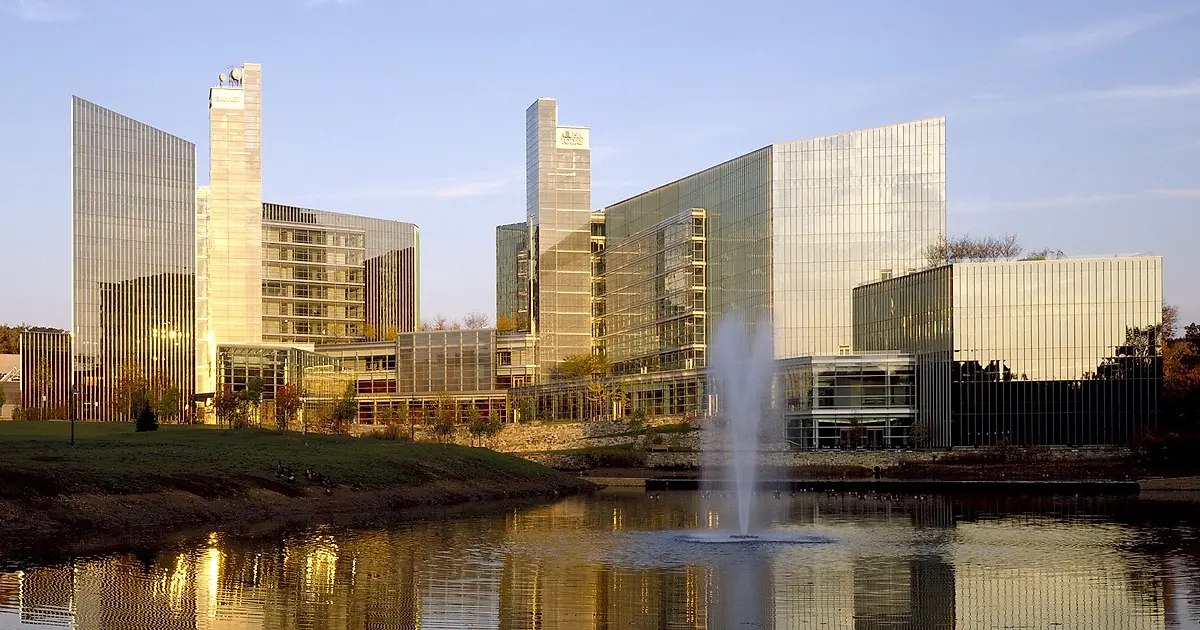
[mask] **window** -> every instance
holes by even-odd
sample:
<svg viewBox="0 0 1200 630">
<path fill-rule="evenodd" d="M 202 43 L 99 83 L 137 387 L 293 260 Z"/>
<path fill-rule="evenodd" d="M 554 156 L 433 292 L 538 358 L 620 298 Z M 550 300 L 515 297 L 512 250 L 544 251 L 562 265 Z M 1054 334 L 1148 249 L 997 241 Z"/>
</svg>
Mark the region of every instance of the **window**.
<svg viewBox="0 0 1200 630">
<path fill-rule="evenodd" d="M 499 361 L 499 365 L 504 366 L 508 366 L 512 365 L 512 355 L 511 351 L 499 351 L 498 354 Z"/>
</svg>

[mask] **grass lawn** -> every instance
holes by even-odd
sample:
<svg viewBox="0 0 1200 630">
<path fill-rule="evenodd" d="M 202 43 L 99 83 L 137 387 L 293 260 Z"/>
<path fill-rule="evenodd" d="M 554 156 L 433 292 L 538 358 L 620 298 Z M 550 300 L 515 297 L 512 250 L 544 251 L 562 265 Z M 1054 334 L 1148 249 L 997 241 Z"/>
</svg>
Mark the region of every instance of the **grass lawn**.
<svg viewBox="0 0 1200 630">
<path fill-rule="evenodd" d="M 561 475 L 541 465 L 490 450 L 457 446 L 297 433 L 262 429 L 227 430 L 210 426 L 162 425 L 157 432 L 135 433 L 132 423 L 76 423 L 76 447 L 69 445 L 69 422 L 0 422 L 0 496 L 13 498 L 89 492 L 112 493 L 143 493 L 175 488 L 216 496 L 241 487 L 266 487 L 283 491 L 318 484 L 371 487 L 414 486 L 442 480 L 461 482 L 484 479 L 491 483 L 505 480 L 520 481 Z M 294 480 L 280 474 L 281 466 L 292 473 Z"/>
</svg>

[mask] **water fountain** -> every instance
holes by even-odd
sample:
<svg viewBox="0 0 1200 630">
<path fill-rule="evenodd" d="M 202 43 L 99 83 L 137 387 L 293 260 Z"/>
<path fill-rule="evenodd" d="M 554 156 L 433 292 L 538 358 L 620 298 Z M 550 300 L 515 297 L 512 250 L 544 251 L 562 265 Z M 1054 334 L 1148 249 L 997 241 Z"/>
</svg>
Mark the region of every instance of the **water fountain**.
<svg viewBox="0 0 1200 630">
<path fill-rule="evenodd" d="M 717 322 L 710 354 L 710 377 L 713 391 L 717 394 L 717 425 L 709 429 L 716 434 L 709 436 L 701 465 L 712 467 L 720 456 L 717 450 L 723 448 L 727 454 L 723 468 L 727 475 L 732 472 L 733 491 L 737 508 L 739 537 L 752 537 L 750 533 L 758 471 L 759 447 L 758 441 L 764 406 L 768 404 L 773 373 L 773 330 L 769 320 L 751 321 L 741 312 L 726 316 Z"/>
</svg>

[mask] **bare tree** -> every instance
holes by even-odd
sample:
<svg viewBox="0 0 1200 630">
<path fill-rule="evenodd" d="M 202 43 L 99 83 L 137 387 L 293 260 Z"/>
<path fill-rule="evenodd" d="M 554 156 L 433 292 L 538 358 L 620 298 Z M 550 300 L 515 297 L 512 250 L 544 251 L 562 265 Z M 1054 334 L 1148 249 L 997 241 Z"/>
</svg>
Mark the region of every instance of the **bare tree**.
<svg viewBox="0 0 1200 630">
<path fill-rule="evenodd" d="M 477 311 L 472 311 L 463 318 L 463 326 L 468 329 L 483 329 L 489 327 L 490 323 L 490 318 L 486 315 Z"/>
<path fill-rule="evenodd" d="M 1052 250 L 1046 247 L 1045 249 L 1037 250 L 1026 253 L 1020 260 L 1025 261 L 1054 260 L 1059 260 L 1065 258 L 1065 253 L 1061 250 Z"/>
<path fill-rule="evenodd" d="M 948 238 L 940 234 L 936 241 L 927 246 L 922 253 L 929 265 L 934 266 L 942 264 L 968 261 L 975 262 L 983 262 L 1003 260 L 1014 260 L 1022 256 L 1023 248 L 1016 234 L 1007 234 L 1001 237 L 985 237 L 977 238 L 965 235 Z M 1029 259 L 1034 260 L 1063 257 L 1061 251 L 1047 249 L 1037 252 L 1032 252 L 1031 256 L 1042 256 Z"/>
<path fill-rule="evenodd" d="M 1164 340 L 1171 340 L 1175 338 L 1177 323 L 1178 325 L 1178 307 L 1164 302 L 1162 306 L 1162 336 Z"/>
</svg>

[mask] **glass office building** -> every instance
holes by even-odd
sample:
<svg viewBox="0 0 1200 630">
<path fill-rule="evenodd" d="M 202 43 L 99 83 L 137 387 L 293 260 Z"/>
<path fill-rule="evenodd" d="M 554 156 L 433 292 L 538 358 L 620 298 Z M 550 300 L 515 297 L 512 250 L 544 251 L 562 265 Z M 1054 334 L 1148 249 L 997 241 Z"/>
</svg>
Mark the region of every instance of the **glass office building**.
<svg viewBox="0 0 1200 630">
<path fill-rule="evenodd" d="M 114 390 L 122 375 L 136 371 L 153 382 L 176 387 L 186 394 L 194 391 L 196 216 L 195 145 L 75 96 L 72 101 L 73 312 L 74 368 L 83 418 L 104 419 L 123 417 L 125 411 L 114 408 Z"/>
<path fill-rule="evenodd" d="M 706 212 L 701 209 L 688 209 L 644 231 L 605 244 L 603 251 L 602 287 L 597 288 L 604 300 L 597 302 L 598 315 L 603 317 L 605 352 L 616 375 L 627 375 L 704 367 L 706 344 Z"/>
<path fill-rule="evenodd" d="M 496 318 L 497 328 L 503 331 L 529 331 L 530 294 L 529 287 L 529 228 L 526 222 L 496 226 Z"/>
<path fill-rule="evenodd" d="M 541 97 L 526 111 L 527 171 L 527 216 L 531 227 L 534 283 L 532 313 L 533 331 L 538 334 L 538 362 L 540 374 L 549 374 L 564 357 L 591 353 L 591 325 L 590 230 L 591 191 L 590 132 L 586 127 L 559 127 L 556 100 Z"/>
<path fill-rule="evenodd" d="M 356 276 L 363 291 L 362 297 L 356 300 L 361 311 L 356 320 L 372 325 L 379 338 L 416 330 L 419 324 L 419 227 L 411 223 L 265 202 L 262 207 L 262 221 L 276 227 L 288 226 L 332 235 L 343 234 L 348 239 L 352 233 L 361 235 L 361 259 L 347 250 L 345 255 L 359 261 L 353 265 L 339 263 L 340 257 L 326 258 L 327 263 L 315 264 L 314 268 L 330 264 L 325 273 L 347 272 L 344 277 Z M 273 232 L 264 232 L 264 242 L 277 235 Z M 263 278 L 265 292 L 270 279 Z"/>
<path fill-rule="evenodd" d="M 1161 257 L 1134 257 L 953 264 L 859 287 L 854 294 L 855 344 L 858 349 L 902 351 L 916 355 L 920 422 L 932 446 L 980 445 L 1005 440 L 1013 443 L 1062 445 L 1125 444 L 1156 425 L 1162 388 L 1162 286 Z"/>
<path fill-rule="evenodd" d="M 361 230 L 263 219 L 263 341 L 269 343 L 292 343 L 345 342 L 359 338 L 363 333 L 365 297 L 364 274 L 365 232 Z"/>
<path fill-rule="evenodd" d="M 45 418 L 69 419 L 71 399 L 72 377 L 72 338 L 69 332 L 38 331 L 26 330 L 21 333 L 19 341 L 20 347 L 21 398 L 10 402 L 18 403 L 27 410 L 40 410 Z"/>
<path fill-rule="evenodd" d="M 852 353 L 851 291 L 856 285 L 925 267 L 923 250 L 945 233 L 945 118 L 935 118 L 791 142 L 774 144 L 605 208 L 606 252 L 620 251 L 626 239 L 634 239 L 692 208 L 705 212 L 704 303 L 708 325 L 728 312 L 745 311 L 748 322 L 770 317 L 775 327 L 775 358 L 848 354 Z M 610 340 L 632 332 L 610 318 L 606 332 Z M 648 331 L 641 345 L 653 345 L 653 333 Z M 611 289 L 608 310 L 613 312 Z"/>
<path fill-rule="evenodd" d="M 896 448 L 912 446 L 911 430 L 916 416 L 915 399 L 914 361 L 911 356 L 886 353 L 863 356 L 807 357 L 782 361 L 778 366 L 775 387 L 775 408 L 783 411 L 786 439 L 794 448 L 809 449 L 840 447 Z"/>
</svg>

